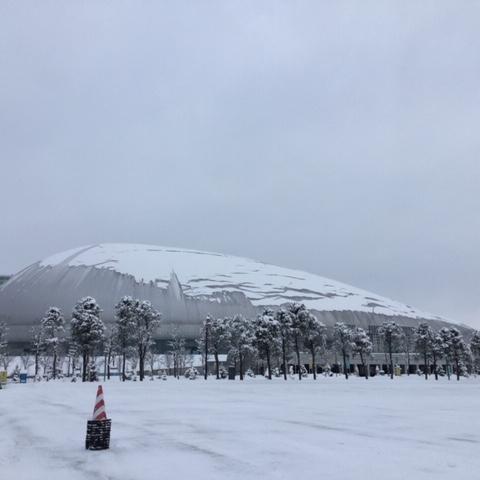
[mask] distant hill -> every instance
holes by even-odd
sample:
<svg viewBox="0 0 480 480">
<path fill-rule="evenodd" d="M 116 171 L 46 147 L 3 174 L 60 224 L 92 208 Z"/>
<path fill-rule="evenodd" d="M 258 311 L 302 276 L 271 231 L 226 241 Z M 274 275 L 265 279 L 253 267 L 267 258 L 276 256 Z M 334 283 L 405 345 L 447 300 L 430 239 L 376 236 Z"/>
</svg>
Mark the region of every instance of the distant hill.
<svg viewBox="0 0 480 480">
<path fill-rule="evenodd" d="M 0 285 L 1 285 L 7 282 L 11 277 L 10 275 L 0 275 Z"/>
</svg>

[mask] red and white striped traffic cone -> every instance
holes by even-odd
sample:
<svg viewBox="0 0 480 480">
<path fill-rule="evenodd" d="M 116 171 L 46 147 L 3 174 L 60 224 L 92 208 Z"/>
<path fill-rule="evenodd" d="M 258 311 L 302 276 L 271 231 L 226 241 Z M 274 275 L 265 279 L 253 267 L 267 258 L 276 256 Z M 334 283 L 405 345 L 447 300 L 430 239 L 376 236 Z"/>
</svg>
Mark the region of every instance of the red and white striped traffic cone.
<svg viewBox="0 0 480 480">
<path fill-rule="evenodd" d="M 102 386 L 98 386 L 97 394 L 95 404 L 92 420 L 87 421 L 86 449 L 93 450 L 99 450 L 108 449 L 110 442 L 111 420 L 107 418 Z"/>
<path fill-rule="evenodd" d="M 102 421 L 107 420 L 107 416 L 106 414 L 104 398 L 102 386 L 100 385 L 99 384 L 97 391 L 96 399 L 95 404 L 92 420 L 97 421 Z"/>
</svg>

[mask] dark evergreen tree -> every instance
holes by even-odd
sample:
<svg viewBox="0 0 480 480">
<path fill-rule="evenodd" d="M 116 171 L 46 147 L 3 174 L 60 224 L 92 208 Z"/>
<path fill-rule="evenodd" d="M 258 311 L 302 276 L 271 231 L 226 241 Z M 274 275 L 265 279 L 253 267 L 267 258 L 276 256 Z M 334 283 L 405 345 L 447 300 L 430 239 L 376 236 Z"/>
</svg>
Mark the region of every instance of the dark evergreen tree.
<svg viewBox="0 0 480 480">
<path fill-rule="evenodd" d="M 441 356 L 445 359 L 446 367 L 446 372 L 449 381 L 451 377 L 452 353 L 452 333 L 448 327 L 444 327 L 439 330 L 438 336 L 441 341 Z"/>
<path fill-rule="evenodd" d="M 261 315 L 258 315 L 254 323 L 255 345 L 260 355 L 266 359 L 268 374 L 268 379 L 272 380 L 272 371 L 271 362 L 272 350 L 273 350 L 279 334 L 279 327 L 273 311 L 270 309 L 265 309 Z"/>
<path fill-rule="evenodd" d="M 341 322 L 337 322 L 334 327 L 334 344 L 335 348 L 341 352 L 343 361 L 343 368 L 345 377 L 347 381 L 349 376 L 347 362 L 347 358 L 351 351 L 353 342 L 352 337 L 352 330 L 345 323 Z"/>
<path fill-rule="evenodd" d="M 389 356 L 390 368 L 390 376 L 392 380 L 394 377 L 393 350 L 399 351 L 401 345 L 403 336 L 403 332 L 400 326 L 396 322 L 392 321 L 385 321 L 379 329 L 379 333 L 383 340 L 384 345 L 386 348 Z"/>
<path fill-rule="evenodd" d="M 45 314 L 41 321 L 42 338 L 45 344 L 46 351 L 51 354 L 53 359 L 52 370 L 53 379 L 56 379 L 57 373 L 57 365 L 58 351 L 64 331 L 65 320 L 60 309 L 56 307 L 50 307 Z"/>
<path fill-rule="evenodd" d="M 246 359 L 248 354 L 254 352 L 254 342 L 255 338 L 254 334 L 253 325 L 251 321 L 240 315 L 237 315 L 232 318 L 229 324 L 230 338 L 230 354 L 239 361 L 239 370 L 240 380 L 244 380 L 244 375 Z"/>
<path fill-rule="evenodd" d="M 415 332 L 415 344 L 417 352 L 423 356 L 424 362 L 424 375 L 426 380 L 428 379 L 429 369 L 428 361 L 432 350 L 433 335 L 433 331 L 430 326 L 426 322 L 420 323 Z"/>
<path fill-rule="evenodd" d="M 290 314 L 284 309 L 279 309 L 275 315 L 275 319 L 277 320 L 278 326 L 281 345 L 283 368 L 283 372 L 284 380 L 287 380 L 287 372 L 288 368 L 287 359 L 287 355 L 291 340 L 292 334 L 292 319 Z"/>
<path fill-rule="evenodd" d="M 365 378 L 368 379 L 369 376 L 368 367 L 366 363 L 366 360 L 372 352 L 373 346 L 369 336 L 363 328 L 357 327 L 352 333 L 352 345 L 353 353 L 359 355 L 364 373 Z"/>
<path fill-rule="evenodd" d="M 472 354 L 475 372 L 478 373 L 480 370 L 480 331 L 476 330 L 475 330 L 470 341 L 470 349 Z"/>
<path fill-rule="evenodd" d="M 451 345 L 452 359 L 454 363 L 457 379 L 458 382 L 462 374 L 464 365 L 468 358 L 469 350 L 467 344 L 466 344 L 462 335 L 458 329 L 454 327 L 450 328 L 451 338 Z"/>
<path fill-rule="evenodd" d="M 304 321 L 302 326 L 303 330 L 302 336 L 304 340 L 304 345 L 309 350 L 312 361 L 313 379 L 317 380 L 317 368 L 316 355 L 318 351 L 324 351 L 326 344 L 326 329 L 325 325 L 309 312 L 306 312 Z"/>
<path fill-rule="evenodd" d="M 210 350 L 213 354 L 215 359 L 216 379 L 220 379 L 221 377 L 219 355 L 228 351 L 230 343 L 230 338 L 229 325 L 230 319 L 226 318 L 217 318 L 210 323 Z"/>
<path fill-rule="evenodd" d="M 77 344 L 81 352 L 83 361 L 82 370 L 82 382 L 87 381 L 87 368 L 90 357 L 96 347 L 102 342 L 105 328 L 103 323 L 100 318 L 100 314 L 101 310 L 94 298 L 90 297 L 84 297 L 76 304 L 72 313 L 71 328 L 71 333 L 73 341 Z"/>
<path fill-rule="evenodd" d="M 115 318 L 116 322 L 115 329 L 115 338 L 114 342 L 117 348 L 119 353 L 122 357 L 122 381 L 126 381 L 126 362 L 127 354 L 134 345 L 134 333 L 136 326 L 136 312 L 138 307 L 139 301 L 129 296 L 124 296 L 117 304 L 115 307 Z"/>
<path fill-rule="evenodd" d="M 136 309 L 135 318 L 136 324 L 133 337 L 138 352 L 139 372 L 140 381 L 143 381 L 145 377 L 145 361 L 147 353 L 154 342 L 153 337 L 160 324 L 160 313 L 155 309 L 154 309 L 150 301 L 141 301 Z"/>
<path fill-rule="evenodd" d="M 305 331 L 309 313 L 308 312 L 304 304 L 296 303 L 289 303 L 287 306 L 287 311 L 291 319 L 291 333 L 297 361 L 298 377 L 300 381 L 302 378 L 302 367 L 300 359 L 300 349 L 303 339 L 303 332 Z"/>
</svg>

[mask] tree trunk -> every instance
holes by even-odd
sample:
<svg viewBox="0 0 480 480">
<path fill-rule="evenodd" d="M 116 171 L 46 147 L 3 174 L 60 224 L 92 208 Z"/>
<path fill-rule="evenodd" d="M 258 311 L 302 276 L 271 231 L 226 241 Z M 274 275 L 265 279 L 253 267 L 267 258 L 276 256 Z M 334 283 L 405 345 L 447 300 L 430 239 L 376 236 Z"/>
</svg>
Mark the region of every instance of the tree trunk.
<svg viewBox="0 0 480 480">
<path fill-rule="evenodd" d="M 410 374 L 410 354 L 409 352 L 410 348 L 408 348 L 407 353 L 407 376 L 411 375 Z"/>
<path fill-rule="evenodd" d="M 364 359 L 363 353 L 361 351 L 360 356 L 361 360 L 363 369 L 364 369 L 365 376 L 366 380 L 368 380 L 369 374 L 367 366 Z"/>
<path fill-rule="evenodd" d="M 53 379 L 56 379 L 56 369 L 57 359 L 57 355 L 56 351 L 54 351 L 53 358 Z"/>
<path fill-rule="evenodd" d="M 139 376 L 140 381 L 143 381 L 144 379 L 144 368 L 145 358 L 145 354 L 142 348 L 140 348 L 139 351 Z"/>
<path fill-rule="evenodd" d="M 109 351 L 107 358 L 107 379 L 110 380 L 110 374 L 111 376 L 110 368 L 111 358 L 111 354 Z"/>
<path fill-rule="evenodd" d="M 38 375 L 39 367 L 39 355 L 37 351 L 35 354 L 35 377 L 39 376 Z M 36 378 L 35 379 L 36 381 Z"/>
<path fill-rule="evenodd" d="M 435 352 L 433 354 L 433 364 L 435 379 L 436 380 L 438 381 L 437 362 L 437 356 Z"/>
<path fill-rule="evenodd" d="M 346 358 L 346 353 L 345 349 L 342 349 L 343 365 L 345 378 L 348 380 L 348 372 Z"/>
<path fill-rule="evenodd" d="M 82 355 L 83 364 L 82 367 L 82 382 L 86 382 L 87 372 L 87 360 L 88 356 L 86 352 L 85 351 Z"/>
<path fill-rule="evenodd" d="M 390 376 L 392 380 L 394 377 L 394 368 L 393 363 L 392 346 L 392 342 L 390 339 L 389 344 L 389 349 L 390 367 Z"/>
<path fill-rule="evenodd" d="M 316 364 L 315 351 L 315 347 L 313 343 L 311 343 L 310 347 L 311 349 L 312 365 L 313 373 L 313 377 L 315 381 L 317 379 L 316 370 Z"/>
<path fill-rule="evenodd" d="M 105 352 L 104 357 L 104 373 L 103 378 L 104 376 L 104 382 L 106 381 L 107 373 L 107 355 Z"/>
<path fill-rule="evenodd" d="M 449 361 L 447 359 L 446 364 L 447 376 L 448 380 L 451 380 L 450 365 Z"/>
<path fill-rule="evenodd" d="M 270 354 L 270 350 L 268 346 L 267 345 L 266 352 L 267 361 L 268 375 L 268 379 L 270 380 L 272 379 L 271 368 Z"/>
<path fill-rule="evenodd" d="M 204 373 L 204 379 L 207 380 L 208 374 L 208 328 L 206 324 L 205 331 L 205 350 L 204 354 L 205 358 Z"/>
<path fill-rule="evenodd" d="M 427 356 L 427 351 L 425 347 L 424 354 L 424 368 L 425 380 L 428 380 L 428 373 Z"/>
<path fill-rule="evenodd" d="M 240 380 L 243 380 L 243 356 L 240 352 L 239 355 L 239 362 L 240 376 Z"/>
<path fill-rule="evenodd" d="M 456 372 L 457 380 L 458 381 L 460 380 L 460 376 L 459 363 L 458 359 L 455 359 Z"/>
<path fill-rule="evenodd" d="M 286 341 L 283 337 L 282 339 L 282 348 L 283 364 L 283 368 L 284 380 L 287 380 L 287 372 L 286 353 Z"/>
<path fill-rule="evenodd" d="M 219 361 L 218 352 L 216 349 L 214 353 L 215 359 L 216 377 L 216 379 L 220 379 L 219 366 Z"/>
<path fill-rule="evenodd" d="M 298 341 L 298 336 L 296 333 L 295 338 L 295 346 L 297 361 L 298 375 L 300 381 L 302 379 L 300 361 L 300 355 Z"/>
<path fill-rule="evenodd" d="M 125 382 L 126 378 L 126 354 L 125 349 L 122 354 L 122 381 Z"/>
</svg>

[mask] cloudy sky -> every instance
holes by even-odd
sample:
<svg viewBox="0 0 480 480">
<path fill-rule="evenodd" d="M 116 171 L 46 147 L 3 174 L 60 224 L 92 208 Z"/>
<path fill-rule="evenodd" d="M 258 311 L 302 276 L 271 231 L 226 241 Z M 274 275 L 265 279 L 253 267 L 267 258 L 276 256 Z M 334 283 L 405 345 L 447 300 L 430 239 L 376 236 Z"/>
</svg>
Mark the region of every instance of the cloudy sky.
<svg viewBox="0 0 480 480">
<path fill-rule="evenodd" d="M 4 1 L 0 3 L 0 172 L 1 200 L 0 273 L 12 273 L 47 255 L 79 245 L 111 241 L 180 246 L 236 254 L 324 275 L 480 328 L 480 79 L 480 4 L 472 1 L 341 1 L 99 1 Z"/>
</svg>

